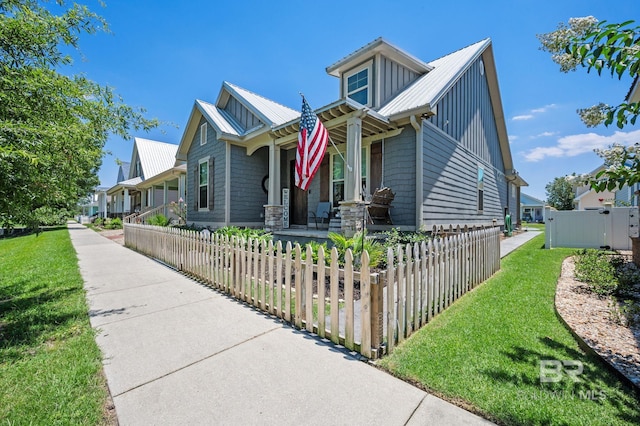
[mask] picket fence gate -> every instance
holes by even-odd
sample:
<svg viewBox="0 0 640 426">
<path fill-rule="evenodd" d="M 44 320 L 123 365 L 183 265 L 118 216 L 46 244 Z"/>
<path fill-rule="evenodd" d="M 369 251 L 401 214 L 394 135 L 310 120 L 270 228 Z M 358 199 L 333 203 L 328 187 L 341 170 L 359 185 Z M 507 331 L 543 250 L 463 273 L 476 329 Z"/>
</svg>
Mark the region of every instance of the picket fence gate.
<svg viewBox="0 0 640 426">
<path fill-rule="evenodd" d="M 315 260 L 311 247 L 302 248 L 299 244 L 241 239 L 207 232 L 125 223 L 124 234 L 126 246 L 166 264 L 264 312 L 278 317 L 300 329 L 304 329 L 372 359 L 393 351 L 394 347 L 445 309 L 458 298 L 498 271 L 500 266 L 500 229 L 494 228 L 469 230 L 458 228 L 431 241 L 387 250 L 387 269 L 378 272 L 372 271 L 366 250 L 358 263 L 349 249 L 346 253 L 343 266 L 339 267 L 337 250 L 333 248 L 327 253 L 320 247 Z"/>
</svg>

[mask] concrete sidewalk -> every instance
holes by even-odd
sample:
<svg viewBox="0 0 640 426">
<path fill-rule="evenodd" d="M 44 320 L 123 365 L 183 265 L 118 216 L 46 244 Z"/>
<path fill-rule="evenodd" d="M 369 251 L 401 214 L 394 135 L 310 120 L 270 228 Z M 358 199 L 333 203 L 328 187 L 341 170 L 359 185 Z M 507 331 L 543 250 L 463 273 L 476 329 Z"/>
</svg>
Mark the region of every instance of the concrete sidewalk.
<svg viewBox="0 0 640 426">
<path fill-rule="evenodd" d="M 503 258 L 510 253 L 525 243 L 534 238 L 543 232 L 536 230 L 528 230 L 507 238 L 501 241 L 500 246 L 500 254 L 501 258 Z"/>
<path fill-rule="evenodd" d="M 299 331 L 209 288 L 205 287 L 158 263 L 121 246 L 78 224 L 69 223 L 69 232 L 78 257 L 88 299 L 92 326 L 98 330 L 96 339 L 103 353 L 103 364 L 120 425 L 201 424 L 243 425 L 252 424 L 312 425 L 316 424 L 455 425 L 485 425 L 491 423 L 449 403 L 428 394 L 361 361 L 339 348 L 305 332 Z"/>
</svg>

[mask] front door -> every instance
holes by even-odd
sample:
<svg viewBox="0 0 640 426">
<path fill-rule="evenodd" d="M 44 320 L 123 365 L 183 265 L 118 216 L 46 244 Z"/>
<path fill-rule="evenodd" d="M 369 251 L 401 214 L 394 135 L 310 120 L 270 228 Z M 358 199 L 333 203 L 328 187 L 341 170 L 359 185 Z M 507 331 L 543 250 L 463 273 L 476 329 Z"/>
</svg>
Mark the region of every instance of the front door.
<svg viewBox="0 0 640 426">
<path fill-rule="evenodd" d="M 290 177 L 291 199 L 291 206 L 290 219 L 292 225 L 307 225 L 307 218 L 308 214 L 307 205 L 307 192 L 302 190 L 295 185 L 295 160 L 290 160 Z"/>
</svg>

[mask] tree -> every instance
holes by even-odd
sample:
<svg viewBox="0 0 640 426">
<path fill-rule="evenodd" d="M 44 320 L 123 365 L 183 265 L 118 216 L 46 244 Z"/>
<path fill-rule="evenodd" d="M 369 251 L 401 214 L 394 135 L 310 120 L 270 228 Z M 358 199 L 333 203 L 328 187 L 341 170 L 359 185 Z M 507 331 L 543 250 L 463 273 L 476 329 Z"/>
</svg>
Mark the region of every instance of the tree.
<svg viewBox="0 0 640 426">
<path fill-rule="evenodd" d="M 586 68 L 588 73 L 595 69 L 599 75 L 605 70 L 609 70 L 612 76 L 616 76 L 620 79 L 627 74 L 635 79 L 640 69 L 640 27 L 633 25 L 634 21 L 627 21 L 619 24 L 615 23 L 609 24 L 605 21 L 600 22 L 592 16 L 569 19 L 568 25 L 561 23 L 555 31 L 537 36 L 542 45 L 541 49 L 552 53 L 552 60 L 558 64 L 563 72 L 575 71 L 579 65 Z M 634 124 L 640 112 L 640 107 L 638 103 L 628 103 L 624 102 L 616 106 L 611 106 L 601 103 L 588 108 L 578 110 L 582 120 L 589 127 L 594 127 L 602 123 L 608 126 L 615 121 L 618 127 L 622 128 L 629 123 Z"/>
<path fill-rule="evenodd" d="M 558 177 L 545 186 L 547 198 L 547 203 L 558 210 L 573 210 L 574 206 L 573 202 L 575 195 L 572 183 L 564 177 Z"/>
<path fill-rule="evenodd" d="M 98 183 L 97 172 L 100 166 L 106 140 L 111 134 L 129 138 L 131 130 L 148 130 L 158 124 L 157 120 L 143 118 L 144 110 L 130 108 L 108 87 L 99 85 L 82 75 L 64 75 L 61 71 L 72 64 L 71 57 L 63 53 L 61 49 L 78 48 L 79 36 L 108 30 L 105 21 L 86 7 L 75 4 L 67 6 L 64 0 L 57 0 L 57 6 L 40 0 L 0 0 L 0 227 L 16 223 L 36 225 L 33 212 L 39 209 L 73 209 L 79 198 L 87 196 Z"/>
</svg>

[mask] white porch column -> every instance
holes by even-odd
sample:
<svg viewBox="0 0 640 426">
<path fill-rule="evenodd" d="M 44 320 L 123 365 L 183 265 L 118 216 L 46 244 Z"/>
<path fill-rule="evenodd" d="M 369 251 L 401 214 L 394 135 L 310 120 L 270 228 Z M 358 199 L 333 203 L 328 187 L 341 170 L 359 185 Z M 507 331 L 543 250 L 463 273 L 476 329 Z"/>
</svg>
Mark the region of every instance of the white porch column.
<svg viewBox="0 0 640 426">
<path fill-rule="evenodd" d="M 348 202 L 351 201 L 362 201 L 361 193 L 362 191 L 361 170 L 362 132 L 362 119 L 358 117 L 352 117 L 347 120 L 347 146 L 345 172 L 345 189 L 344 200 Z"/>
<path fill-rule="evenodd" d="M 168 182 L 165 180 L 163 183 L 163 204 L 164 206 L 163 213 L 165 217 L 168 217 L 168 209 L 167 205 L 168 195 Z"/>
<path fill-rule="evenodd" d="M 281 205 L 280 184 L 280 147 L 275 145 L 275 141 L 272 141 L 269 147 L 269 176 L 268 199 L 268 205 Z"/>
<path fill-rule="evenodd" d="M 185 191 L 186 187 L 186 175 L 181 174 L 180 176 L 179 174 L 178 187 L 178 199 L 180 199 L 181 198 L 186 204 L 186 195 Z"/>
<path fill-rule="evenodd" d="M 123 210 L 123 216 L 124 214 L 125 213 L 130 213 L 131 207 L 131 201 L 128 188 L 125 188 L 124 191 Z"/>
<path fill-rule="evenodd" d="M 156 207 L 155 200 L 155 186 L 154 188 L 153 184 L 149 190 L 151 191 L 150 194 L 149 201 L 150 199 L 150 207 Z"/>
</svg>

